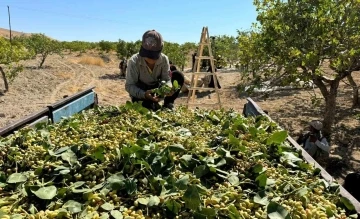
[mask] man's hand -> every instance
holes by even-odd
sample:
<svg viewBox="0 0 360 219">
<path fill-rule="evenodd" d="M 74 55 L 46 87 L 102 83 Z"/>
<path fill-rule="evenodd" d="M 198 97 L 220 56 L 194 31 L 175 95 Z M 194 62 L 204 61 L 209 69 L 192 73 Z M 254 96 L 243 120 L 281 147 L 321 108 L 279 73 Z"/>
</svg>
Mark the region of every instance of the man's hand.
<svg viewBox="0 0 360 219">
<path fill-rule="evenodd" d="M 159 98 L 155 97 L 153 97 L 151 93 L 153 92 L 151 90 L 147 90 L 145 93 L 145 99 L 155 102 L 159 102 L 160 101 Z"/>
<path fill-rule="evenodd" d="M 310 142 L 316 142 L 317 140 L 316 136 L 314 135 L 310 135 Z"/>
</svg>

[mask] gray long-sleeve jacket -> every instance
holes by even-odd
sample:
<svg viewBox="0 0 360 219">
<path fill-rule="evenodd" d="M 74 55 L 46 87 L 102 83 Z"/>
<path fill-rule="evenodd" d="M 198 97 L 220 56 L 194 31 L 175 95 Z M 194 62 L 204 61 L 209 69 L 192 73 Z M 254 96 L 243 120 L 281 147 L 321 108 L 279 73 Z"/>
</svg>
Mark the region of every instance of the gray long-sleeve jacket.
<svg viewBox="0 0 360 219">
<path fill-rule="evenodd" d="M 326 138 L 322 138 L 321 140 L 317 140 L 316 142 L 310 142 L 310 138 L 307 138 L 305 141 L 305 145 L 304 149 L 310 154 L 308 155 L 314 156 L 316 153 L 318 149 L 320 149 L 328 153 L 329 153 L 330 147 L 328 143 Z"/>
<path fill-rule="evenodd" d="M 133 97 L 140 99 L 145 99 L 145 94 L 146 90 L 157 85 L 159 81 L 166 81 L 169 86 L 172 87 L 172 85 L 169 74 L 170 72 L 170 67 L 169 60 L 167 56 L 163 54 L 161 54 L 159 59 L 158 59 L 152 72 L 151 72 L 146 63 L 144 58 L 137 53 L 128 60 L 126 74 L 126 79 L 125 88 L 128 93 Z"/>
</svg>

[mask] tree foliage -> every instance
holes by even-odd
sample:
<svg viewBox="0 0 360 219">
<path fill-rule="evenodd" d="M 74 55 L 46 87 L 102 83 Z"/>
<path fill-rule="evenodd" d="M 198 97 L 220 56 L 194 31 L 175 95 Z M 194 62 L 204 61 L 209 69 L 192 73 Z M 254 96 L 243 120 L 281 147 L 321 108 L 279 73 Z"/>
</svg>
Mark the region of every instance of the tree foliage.
<svg viewBox="0 0 360 219">
<path fill-rule="evenodd" d="M 325 134 L 329 134 L 334 121 L 336 100 L 340 80 L 348 76 L 360 67 L 360 42 L 359 10 L 360 2 L 349 0 L 322 0 L 318 1 L 306 0 L 279 1 L 275 0 L 254 0 L 258 12 L 257 23 L 254 27 L 254 34 L 247 37 L 239 36 L 241 40 L 240 46 L 244 49 L 246 44 L 254 46 L 252 42 L 246 40 L 256 42 L 257 49 L 248 50 L 246 54 L 240 53 L 240 59 L 247 59 L 246 64 L 251 65 L 255 63 L 260 63 L 251 67 L 260 74 L 252 79 L 257 82 L 253 85 L 258 86 L 262 81 L 279 79 L 283 85 L 295 83 L 299 80 L 304 81 L 312 81 L 320 90 L 325 101 L 324 128 Z M 322 66 L 327 59 L 333 72 L 324 72 Z M 264 66 L 274 66 L 264 70 Z"/>
<path fill-rule="evenodd" d="M 43 68 L 42 67 L 47 57 L 52 54 L 57 54 L 61 55 L 62 50 L 62 46 L 60 42 L 55 40 L 51 39 L 43 34 L 33 34 L 29 37 L 27 37 L 23 38 L 24 44 L 27 48 L 29 51 L 33 51 L 35 55 L 40 55 L 40 59 L 39 68 Z"/>
<path fill-rule="evenodd" d="M 32 55 L 21 43 L 17 42 L 11 44 L 9 40 L 2 37 L 0 37 L 0 70 L 4 83 L 5 87 L 5 91 L 9 91 L 9 82 L 12 82 L 13 80 L 22 69 L 22 65 L 19 64 L 19 61 L 27 59 Z"/>
<path fill-rule="evenodd" d="M 106 41 L 103 40 L 99 42 L 98 45 L 101 51 L 108 53 L 113 50 L 115 50 L 115 48 L 116 44 L 114 42 Z"/>
<path fill-rule="evenodd" d="M 96 48 L 97 44 L 97 43 L 88 42 L 82 41 L 72 41 L 70 42 L 62 42 L 62 45 L 64 49 L 69 50 L 70 53 L 75 52 L 79 52 L 80 54 L 84 53 L 89 50 L 92 49 Z"/>
<path fill-rule="evenodd" d="M 222 57 L 223 62 L 219 65 L 224 65 L 229 64 L 231 68 L 231 66 L 237 61 L 238 61 L 238 57 L 239 49 L 238 42 L 237 38 L 233 36 L 223 35 L 218 35 L 220 36 L 216 36 L 213 42 L 213 46 L 216 57 L 220 61 Z"/>
</svg>

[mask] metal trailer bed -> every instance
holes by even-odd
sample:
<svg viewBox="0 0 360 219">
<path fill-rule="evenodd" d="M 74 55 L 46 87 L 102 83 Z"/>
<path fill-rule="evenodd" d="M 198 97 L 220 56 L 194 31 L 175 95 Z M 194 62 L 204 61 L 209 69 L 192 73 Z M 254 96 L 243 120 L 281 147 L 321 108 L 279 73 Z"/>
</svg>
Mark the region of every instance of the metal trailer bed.
<svg viewBox="0 0 360 219">
<path fill-rule="evenodd" d="M 4 137 L 9 135 L 22 128 L 28 126 L 32 127 L 38 123 L 47 121 L 53 123 L 59 122 L 63 116 L 68 117 L 72 115 L 80 112 L 87 109 L 92 108 L 98 104 L 97 95 L 94 90 L 95 86 L 85 90 L 63 99 L 33 114 L 11 124 L 5 127 L 0 129 L 0 136 Z M 288 136 L 287 139 L 290 144 L 298 150 L 302 151 L 302 155 L 305 160 L 309 163 L 314 165 L 321 170 L 321 174 L 324 179 L 329 182 L 335 181 L 335 179 L 312 158 L 292 137 Z M 266 116 L 273 121 L 251 98 L 247 98 L 247 102 L 244 106 L 243 111 L 244 116 L 253 116 L 262 115 Z M 355 208 L 360 217 L 360 203 L 348 192 L 340 185 L 340 194 L 344 197 L 348 198 Z"/>
</svg>

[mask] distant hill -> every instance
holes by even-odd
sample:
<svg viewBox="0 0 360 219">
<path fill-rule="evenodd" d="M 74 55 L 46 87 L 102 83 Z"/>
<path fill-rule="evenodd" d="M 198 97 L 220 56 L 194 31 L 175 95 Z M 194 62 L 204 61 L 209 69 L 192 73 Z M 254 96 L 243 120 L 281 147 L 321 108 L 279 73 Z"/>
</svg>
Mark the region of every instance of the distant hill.
<svg viewBox="0 0 360 219">
<path fill-rule="evenodd" d="M 10 33 L 8 29 L 0 28 L 0 37 L 10 38 Z M 28 33 L 20 32 L 12 30 L 12 37 L 19 36 L 30 36 L 31 34 L 32 33 Z"/>
</svg>

